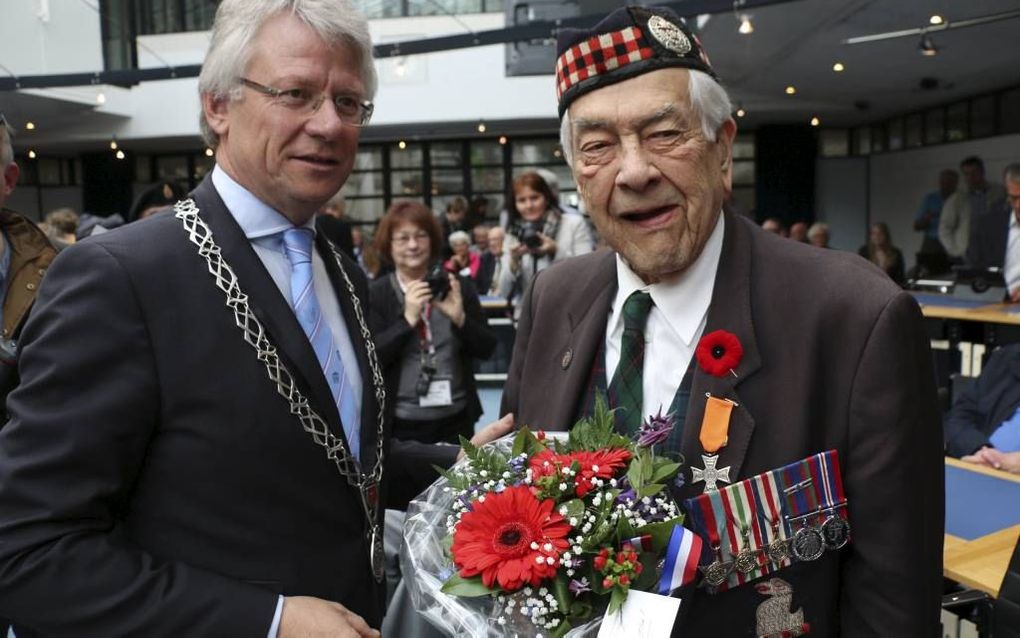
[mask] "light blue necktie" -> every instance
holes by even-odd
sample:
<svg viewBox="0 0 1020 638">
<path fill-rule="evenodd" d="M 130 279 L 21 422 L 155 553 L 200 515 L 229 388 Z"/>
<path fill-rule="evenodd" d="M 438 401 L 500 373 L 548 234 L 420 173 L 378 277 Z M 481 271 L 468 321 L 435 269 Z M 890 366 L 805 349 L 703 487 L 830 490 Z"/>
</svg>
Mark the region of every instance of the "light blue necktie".
<svg viewBox="0 0 1020 638">
<path fill-rule="evenodd" d="M 313 285 L 312 251 L 313 231 L 308 228 L 290 228 L 283 233 L 285 251 L 292 266 L 291 285 L 292 307 L 299 322 L 312 345 L 338 408 L 343 428 L 352 454 L 360 461 L 360 416 L 357 410 L 352 388 L 345 371 L 331 332 L 323 316 Z"/>
</svg>

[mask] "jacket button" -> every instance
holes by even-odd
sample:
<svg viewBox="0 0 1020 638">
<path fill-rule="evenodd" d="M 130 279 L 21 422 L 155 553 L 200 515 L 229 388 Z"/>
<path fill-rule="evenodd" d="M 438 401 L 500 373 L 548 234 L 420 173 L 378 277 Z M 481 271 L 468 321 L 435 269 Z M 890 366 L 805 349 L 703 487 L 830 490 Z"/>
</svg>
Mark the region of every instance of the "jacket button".
<svg viewBox="0 0 1020 638">
<path fill-rule="evenodd" d="M 35 290 L 36 286 L 34 283 L 28 283 L 25 287 L 29 290 Z"/>
<path fill-rule="evenodd" d="M 41 276 L 45 275 L 46 271 L 45 269 L 39 269 L 37 273 Z"/>
<path fill-rule="evenodd" d="M 561 367 L 565 370 L 570 366 L 572 359 L 572 350 L 568 348 L 564 353 L 561 360 Z"/>
</svg>

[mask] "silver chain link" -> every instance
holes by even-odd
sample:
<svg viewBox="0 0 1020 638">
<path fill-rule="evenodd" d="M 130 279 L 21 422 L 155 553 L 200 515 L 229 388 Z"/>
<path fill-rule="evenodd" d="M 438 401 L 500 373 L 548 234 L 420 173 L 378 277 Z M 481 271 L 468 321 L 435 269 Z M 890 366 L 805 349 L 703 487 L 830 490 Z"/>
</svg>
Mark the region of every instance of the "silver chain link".
<svg viewBox="0 0 1020 638">
<path fill-rule="evenodd" d="M 327 457 L 335 463 L 341 475 L 361 493 L 363 505 L 370 527 L 376 525 L 377 504 L 370 506 L 365 492 L 380 482 L 383 469 L 383 451 L 385 387 L 371 335 L 366 323 L 360 300 L 344 267 L 337 248 L 329 241 L 332 253 L 350 295 L 366 348 L 378 407 L 377 422 L 376 461 L 371 473 L 366 475 L 361 472 L 357 461 L 347 449 L 343 439 L 334 435 L 324 420 L 310 407 L 308 399 L 297 389 L 291 374 L 282 363 L 262 324 L 252 312 L 247 295 L 240 288 L 236 275 L 222 256 L 220 248 L 214 241 L 211 230 L 199 216 L 197 206 L 191 198 L 176 202 L 174 208 L 176 217 L 181 220 L 191 242 L 197 246 L 199 255 L 205 259 L 216 286 L 226 294 L 226 305 L 233 311 L 236 325 L 242 332 L 244 340 L 254 348 L 258 359 L 264 363 L 270 380 L 275 383 L 277 391 L 289 404 L 290 412 L 299 418 L 303 429 L 310 434 L 314 442 L 325 449 Z"/>
</svg>

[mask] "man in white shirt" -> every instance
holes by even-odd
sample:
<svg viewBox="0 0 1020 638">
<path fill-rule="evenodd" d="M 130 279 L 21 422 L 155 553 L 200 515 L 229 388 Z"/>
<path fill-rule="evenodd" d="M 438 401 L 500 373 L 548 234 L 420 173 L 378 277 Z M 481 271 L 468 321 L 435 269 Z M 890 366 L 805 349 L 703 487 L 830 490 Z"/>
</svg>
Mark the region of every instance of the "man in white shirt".
<svg viewBox="0 0 1020 638">
<path fill-rule="evenodd" d="M 568 259 L 539 273 L 525 297 L 502 407 L 525 426 L 564 431 L 592 410 L 595 395 L 606 393 L 619 431 L 634 435 L 641 422 L 660 411 L 674 421 L 670 436 L 656 451 L 678 453 L 684 460 L 682 485 L 672 486 L 676 502 L 714 491 L 707 483 L 737 482 L 829 450 L 838 452 L 853 538 L 851 545 L 779 568 L 771 581 L 752 570 L 746 584 L 718 593 L 709 586 L 679 593 L 684 610 L 674 627 L 676 636 L 803 634 L 929 636 L 937 632 L 942 588 L 942 446 L 929 349 L 916 302 L 870 264 L 840 251 L 821 251 L 768 234 L 746 219 L 722 212 L 732 181 L 732 143 L 736 130 L 729 101 L 696 38 L 669 9 L 630 7 L 617 10 L 590 30 L 565 29 L 560 34 L 556 77 L 563 148 L 588 213 L 611 250 Z M 710 445 L 700 435 L 709 395 L 732 405 L 725 436 Z M 706 547 L 698 563 L 703 569 L 746 539 L 729 537 L 718 547 L 691 522 Z M 788 593 L 781 606 L 783 618 L 768 618 L 769 592 Z"/>
<path fill-rule="evenodd" d="M 978 156 L 971 156 L 964 159 L 960 164 L 964 188 L 955 192 L 946 199 L 940 215 L 938 231 L 939 239 L 949 255 L 956 258 L 963 258 L 969 246 L 972 225 L 984 214 L 997 208 L 1004 198 L 1003 185 L 987 181 L 983 161 Z"/>
<path fill-rule="evenodd" d="M 1009 300 L 1014 303 L 1020 302 L 1020 162 L 1008 165 L 1003 173 L 1006 192 L 1006 202 L 973 221 L 973 232 L 967 254 L 967 264 L 977 268 L 1002 267 Z"/>
</svg>

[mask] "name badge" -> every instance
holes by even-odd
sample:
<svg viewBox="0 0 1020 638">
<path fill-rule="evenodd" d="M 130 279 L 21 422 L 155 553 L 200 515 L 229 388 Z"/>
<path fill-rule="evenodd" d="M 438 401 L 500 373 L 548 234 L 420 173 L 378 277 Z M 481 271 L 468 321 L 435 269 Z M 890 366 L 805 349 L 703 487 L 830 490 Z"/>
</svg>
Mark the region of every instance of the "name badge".
<svg viewBox="0 0 1020 638">
<path fill-rule="evenodd" d="M 631 589 L 628 593 L 626 601 L 618 612 L 603 617 L 597 638 L 610 638 L 624 636 L 631 638 L 669 638 L 681 603 L 681 599 Z"/>
<path fill-rule="evenodd" d="M 419 407 L 440 407 L 452 405 L 452 391 L 450 379 L 438 379 L 430 381 L 428 393 L 419 397 Z"/>
</svg>

